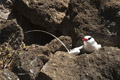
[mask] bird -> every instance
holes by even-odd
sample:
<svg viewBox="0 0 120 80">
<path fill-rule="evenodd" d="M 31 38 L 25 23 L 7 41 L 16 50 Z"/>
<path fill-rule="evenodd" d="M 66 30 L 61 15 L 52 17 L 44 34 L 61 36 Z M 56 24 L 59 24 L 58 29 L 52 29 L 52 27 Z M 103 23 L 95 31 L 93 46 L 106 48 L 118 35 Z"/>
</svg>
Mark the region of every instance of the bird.
<svg viewBox="0 0 120 80">
<path fill-rule="evenodd" d="M 82 40 L 83 40 L 83 45 L 82 46 L 71 49 L 68 49 L 67 47 L 59 38 L 52 34 L 46 31 L 42 30 L 28 30 L 30 31 L 26 31 L 25 33 L 36 32 L 42 32 L 52 36 L 53 37 L 59 41 L 64 47 L 69 54 L 75 54 L 86 53 L 90 53 L 96 50 L 99 50 L 102 46 L 96 42 L 94 38 L 91 36 L 87 36 L 89 35 L 85 36 Z"/>
<path fill-rule="evenodd" d="M 86 36 L 82 39 L 84 44 L 83 47 L 83 49 L 87 52 L 92 52 L 96 50 L 100 50 L 98 49 L 102 48 L 101 44 L 98 44 L 93 37 L 89 36 Z"/>
<path fill-rule="evenodd" d="M 69 51 L 69 54 L 73 54 L 86 53 L 90 53 L 96 50 L 100 50 L 98 49 L 102 48 L 101 44 L 98 44 L 92 36 L 87 36 L 89 35 L 85 36 L 82 40 L 83 40 L 83 45 L 79 47 L 74 48 Z"/>
</svg>

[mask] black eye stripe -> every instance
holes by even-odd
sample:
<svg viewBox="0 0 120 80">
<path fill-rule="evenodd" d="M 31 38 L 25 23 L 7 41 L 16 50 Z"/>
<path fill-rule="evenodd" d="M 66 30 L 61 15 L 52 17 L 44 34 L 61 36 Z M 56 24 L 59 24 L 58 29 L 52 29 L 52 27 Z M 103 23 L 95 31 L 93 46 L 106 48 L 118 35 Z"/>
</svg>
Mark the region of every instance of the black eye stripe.
<svg viewBox="0 0 120 80">
<path fill-rule="evenodd" d="M 88 38 L 88 40 L 92 39 L 90 38 L 92 37 Z"/>
</svg>

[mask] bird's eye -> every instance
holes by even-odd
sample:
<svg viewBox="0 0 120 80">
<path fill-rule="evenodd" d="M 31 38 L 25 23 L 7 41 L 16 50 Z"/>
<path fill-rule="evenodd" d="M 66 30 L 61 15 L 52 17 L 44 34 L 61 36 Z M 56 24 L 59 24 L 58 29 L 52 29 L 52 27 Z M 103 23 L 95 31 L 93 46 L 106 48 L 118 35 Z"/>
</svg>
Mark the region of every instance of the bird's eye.
<svg viewBox="0 0 120 80">
<path fill-rule="evenodd" d="M 90 38 L 92 37 L 88 38 L 88 40 L 92 39 Z"/>
</svg>

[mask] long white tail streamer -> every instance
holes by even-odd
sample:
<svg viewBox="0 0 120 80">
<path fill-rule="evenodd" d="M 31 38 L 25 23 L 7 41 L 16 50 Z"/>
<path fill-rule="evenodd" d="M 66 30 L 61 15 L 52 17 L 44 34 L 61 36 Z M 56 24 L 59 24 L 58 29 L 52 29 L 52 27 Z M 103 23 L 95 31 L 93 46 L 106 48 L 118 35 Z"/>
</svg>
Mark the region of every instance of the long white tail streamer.
<svg viewBox="0 0 120 80">
<path fill-rule="evenodd" d="M 36 32 L 42 32 L 50 35 L 56 39 L 64 46 L 68 53 L 71 52 L 69 50 L 63 42 L 58 38 L 54 35 L 46 31 L 40 30 L 28 30 L 30 31 L 26 31 L 25 33 Z"/>
</svg>

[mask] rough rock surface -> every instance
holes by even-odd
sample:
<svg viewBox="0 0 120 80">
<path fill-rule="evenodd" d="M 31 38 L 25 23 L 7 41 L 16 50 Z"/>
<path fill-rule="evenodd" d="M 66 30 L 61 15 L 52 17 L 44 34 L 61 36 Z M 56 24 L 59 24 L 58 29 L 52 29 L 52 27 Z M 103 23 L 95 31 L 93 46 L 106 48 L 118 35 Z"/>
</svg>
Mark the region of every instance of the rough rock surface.
<svg viewBox="0 0 120 80">
<path fill-rule="evenodd" d="M 67 15 L 62 24 L 63 26 L 62 30 L 60 31 L 64 32 L 62 33 L 68 35 L 72 37 L 74 46 L 77 46 L 83 43 L 79 43 L 81 42 L 81 38 L 85 35 L 90 35 L 94 37 L 98 42 L 104 44 L 102 45 L 117 46 L 119 47 L 119 43 L 120 39 L 119 35 L 120 30 L 119 27 L 120 25 L 119 20 L 120 22 L 119 14 L 120 6 L 119 8 L 120 2 L 120 1 L 116 0 L 92 0 L 94 1 L 88 0 L 70 0 L 69 7 L 67 11 Z"/>
<path fill-rule="evenodd" d="M 69 55 L 68 53 L 64 52 L 56 52 L 54 56 L 50 58 L 50 59 L 43 67 L 41 71 L 48 76 L 53 80 L 119 80 L 120 78 L 120 70 L 119 66 L 120 68 L 119 62 L 120 64 L 120 49 L 112 47 L 104 47 L 104 50 L 96 51 L 94 53 L 88 54 L 83 54 L 79 56 L 77 56 Z M 41 77 L 40 75 L 39 77 Z M 44 80 L 44 78 L 42 79 Z"/>
<path fill-rule="evenodd" d="M 0 80 L 19 80 L 19 78 L 12 72 L 6 69 L 2 70 L 0 70 Z"/>
<path fill-rule="evenodd" d="M 49 43 L 44 46 L 47 46 L 53 54 L 54 53 L 57 51 L 64 51 L 62 50 L 67 51 L 65 47 L 64 47 L 62 43 L 59 43 L 61 42 L 56 39 L 53 40 Z M 65 44 L 68 49 L 71 49 L 72 45 L 72 41 L 70 37 L 68 36 L 60 36 L 59 39 Z"/>
<path fill-rule="evenodd" d="M 21 27 L 17 24 L 15 20 L 8 20 L 4 21 L 4 22 L 0 24 L 0 44 L 5 43 L 3 42 L 8 42 L 12 47 L 14 49 L 20 48 L 20 46 L 24 38 L 23 32 Z"/>
<path fill-rule="evenodd" d="M 15 8 L 22 14 L 26 17 L 33 23 L 38 25 L 42 25 L 42 24 L 50 27 L 49 24 L 55 24 L 53 25 L 57 24 L 60 24 L 63 20 L 66 14 L 67 13 L 65 13 L 68 7 L 68 4 L 69 0 L 51 0 L 53 1 L 49 0 L 15 0 L 14 5 L 15 3 Z"/>
<path fill-rule="evenodd" d="M 0 80 L 17 80 L 17 76 L 18 76 L 20 80 L 119 80 L 120 78 L 120 48 L 119 50 L 120 44 L 120 1 L 118 0 L 0 0 Z M 50 32 L 61 39 L 69 49 L 80 45 L 83 44 L 82 37 L 86 35 L 90 35 L 94 37 L 97 42 L 101 44 L 104 48 L 104 49 L 89 54 L 71 55 L 67 53 L 67 52 L 60 42 L 55 39 L 50 35 L 39 32 L 33 32 L 28 35 L 23 33 L 28 30 L 33 30 L 38 29 Z M 14 76 L 12 77 L 8 74 L 3 74 L 6 67 L 8 72 Z M 15 77 L 14 73 L 17 75 L 15 79 L 11 79 Z M 35 44 L 41 44 L 39 45 L 33 45 Z M 63 50 L 65 52 L 59 52 Z M 22 41 L 24 37 L 24 42 Z M 11 70 L 14 72 L 12 74 Z M 15 20 L 12 19 L 17 19 Z M 109 46 L 105 47 L 104 46 Z"/>
<path fill-rule="evenodd" d="M 12 6 L 13 4 L 11 0 L 0 0 L 0 24 L 2 20 L 6 20 L 10 18 L 10 14 L 12 9 Z"/>
<path fill-rule="evenodd" d="M 43 46 L 35 45 L 27 46 L 25 47 L 25 51 L 22 51 L 18 58 L 12 63 L 11 68 L 12 66 L 12 71 L 16 73 L 20 79 L 25 80 L 32 80 L 32 79 L 34 80 L 35 78 L 37 79 L 38 77 L 36 76 L 40 75 L 40 73 L 41 69 L 45 63 L 49 60 L 50 56 L 53 56 L 50 54 L 54 53 L 59 50 L 63 50 L 65 49 L 61 46 L 64 46 L 60 44 L 62 43 L 59 43 L 56 39 L 52 41 L 48 44 L 45 45 L 47 46 Z M 60 39 L 70 47 L 71 47 L 71 41 L 70 37 L 66 36 L 67 37 L 62 36 L 58 39 Z M 67 41 L 69 42 L 66 42 Z"/>
<path fill-rule="evenodd" d="M 35 80 L 35 79 L 40 71 L 42 67 L 48 60 L 49 59 L 47 55 L 49 54 L 49 52 L 46 47 L 39 46 L 35 45 L 30 46 L 29 48 L 25 48 L 27 49 L 26 51 L 22 51 L 21 56 L 20 54 L 18 58 L 16 58 L 16 60 L 12 63 L 11 67 L 12 65 L 12 71 L 16 73 L 20 79 L 21 80 Z"/>
<path fill-rule="evenodd" d="M 96 40 L 104 45 L 111 46 L 115 46 L 119 47 L 120 46 L 118 42 L 120 39 L 119 34 L 120 36 L 120 31 L 119 27 L 120 25 L 119 21 L 120 13 L 120 2 L 117 0 L 92 0 L 94 1 L 88 0 L 84 0 L 86 1 L 80 0 L 61 0 L 63 1 L 55 0 L 50 1 L 48 0 L 14 0 L 14 5 L 16 10 L 17 16 L 23 15 L 21 19 L 20 17 L 18 21 L 20 25 L 21 24 L 23 23 L 26 26 L 22 26 L 23 28 L 27 30 L 28 28 L 37 29 L 43 29 L 53 33 L 54 34 L 58 34 L 57 30 L 58 31 L 59 31 L 61 35 L 66 35 L 71 37 L 73 41 L 73 47 L 78 46 L 82 44 L 81 39 L 84 35 L 90 35 L 96 38 Z M 28 24 L 33 23 L 30 25 Z M 29 20 L 28 22 L 26 21 Z M 62 13 L 62 17 L 61 15 Z"/>
</svg>

